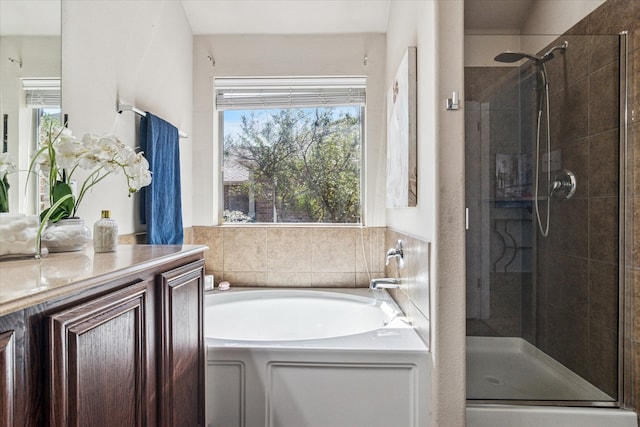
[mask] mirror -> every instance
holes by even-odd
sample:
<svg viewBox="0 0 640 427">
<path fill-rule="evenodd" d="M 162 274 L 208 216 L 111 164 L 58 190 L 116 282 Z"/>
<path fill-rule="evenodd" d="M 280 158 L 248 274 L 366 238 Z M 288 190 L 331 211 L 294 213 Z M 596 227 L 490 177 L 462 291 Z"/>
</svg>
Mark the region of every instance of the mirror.
<svg viewBox="0 0 640 427">
<path fill-rule="evenodd" d="M 61 0 L 1 0 L 0 5 L 0 151 L 10 153 L 19 171 L 7 175 L 9 186 L 9 212 L 32 214 L 38 212 L 40 204 L 38 186 L 38 179 L 32 178 L 26 188 L 30 157 L 38 143 L 39 127 L 54 121 L 60 122 L 61 96 L 60 84 L 61 70 Z"/>
</svg>

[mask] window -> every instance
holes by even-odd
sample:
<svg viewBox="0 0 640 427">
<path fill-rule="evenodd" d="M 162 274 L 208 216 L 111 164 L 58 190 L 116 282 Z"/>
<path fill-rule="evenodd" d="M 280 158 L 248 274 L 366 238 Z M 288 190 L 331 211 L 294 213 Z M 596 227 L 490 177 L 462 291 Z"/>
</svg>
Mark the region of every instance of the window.
<svg viewBox="0 0 640 427">
<path fill-rule="evenodd" d="M 364 78 L 316 79 L 216 79 L 216 106 L 219 112 L 223 149 L 224 223 L 256 222 L 261 223 L 361 223 L 361 188 L 365 85 Z"/>
<path fill-rule="evenodd" d="M 33 153 L 39 149 L 40 137 L 47 130 L 53 127 L 58 127 L 62 126 L 61 109 L 58 107 L 44 107 L 42 108 L 32 108 L 32 139 L 33 143 L 32 145 Z M 41 173 L 39 173 L 38 186 L 36 193 L 36 206 L 38 206 L 38 212 L 41 212 L 50 206 L 48 178 Z M 74 194 L 75 196 L 75 187 Z"/>
<path fill-rule="evenodd" d="M 31 133 L 29 137 L 30 139 L 30 154 L 38 150 L 40 141 L 40 137 L 44 132 L 44 130 L 62 125 L 61 108 L 61 100 L 60 79 L 56 78 L 23 78 L 22 85 L 25 107 L 30 110 L 30 118 L 29 125 Z M 37 211 L 40 212 L 49 206 L 49 200 L 47 178 L 41 175 L 38 181 L 37 187 L 33 187 L 29 189 L 30 194 L 35 200 L 35 206 L 37 206 Z M 35 184 L 36 180 L 31 181 Z"/>
</svg>

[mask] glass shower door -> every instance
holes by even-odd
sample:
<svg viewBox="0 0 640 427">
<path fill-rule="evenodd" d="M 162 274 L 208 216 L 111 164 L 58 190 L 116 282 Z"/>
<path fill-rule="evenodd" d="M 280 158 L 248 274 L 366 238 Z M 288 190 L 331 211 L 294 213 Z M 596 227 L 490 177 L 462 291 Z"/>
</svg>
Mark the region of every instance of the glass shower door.
<svg viewBox="0 0 640 427">
<path fill-rule="evenodd" d="M 613 406 L 619 397 L 619 253 L 620 142 L 619 121 L 621 57 L 619 35 L 571 34 L 548 40 L 541 50 L 515 58 L 513 51 L 500 59 L 519 59 L 507 65 L 490 60 L 479 66 L 465 67 L 466 199 L 469 215 L 467 239 L 467 399 L 478 401 L 513 401 Z M 520 46 L 532 46 L 536 40 L 521 37 Z"/>
</svg>

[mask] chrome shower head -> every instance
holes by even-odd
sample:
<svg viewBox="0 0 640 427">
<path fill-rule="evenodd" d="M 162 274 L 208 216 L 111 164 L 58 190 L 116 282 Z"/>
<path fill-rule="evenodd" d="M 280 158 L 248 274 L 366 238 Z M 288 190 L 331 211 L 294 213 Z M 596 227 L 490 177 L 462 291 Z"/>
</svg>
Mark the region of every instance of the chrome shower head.
<svg viewBox="0 0 640 427">
<path fill-rule="evenodd" d="M 537 63 L 541 62 L 542 58 L 529 54 L 521 52 L 514 52 L 506 51 L 508 52 L 503 52 L 497 55 L 494 60 L 498 62 L 509 63 L 513 63 L 521 60 L 525 58 L 532 60 Z"/>
<path fill-rule="evenodd" d="M 507 51 L 499 54 L 493 59 L 498 62 L 509 63 L 513 63 L 521 60 L 525 58 L 533 61 L 536 65 L 540 65 L 554 58 L 554 51 L 559 50 L 563 53 L 565 52 L 568 45 L 568 41 L 565 41 L 560 45 L 553 47 L 542 56 L 540 57 L 532 54 L 521 52 L 515 52 Z"/>
</svg>

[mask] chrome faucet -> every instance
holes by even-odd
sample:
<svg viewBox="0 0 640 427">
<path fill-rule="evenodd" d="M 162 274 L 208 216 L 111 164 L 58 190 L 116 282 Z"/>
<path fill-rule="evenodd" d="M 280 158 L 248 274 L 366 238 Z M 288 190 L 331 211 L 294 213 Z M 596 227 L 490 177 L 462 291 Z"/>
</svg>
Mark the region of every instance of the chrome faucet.
<svg viewBox="0 0 640 427">
<path fill-rule="evenodd" d="M 375 278 L 370 281 L 369 289 L 380 289 L 399 288 L 401 281 L 399 278 Z"/>
<path fill-rule="evenodd" d="M 396 244 L 396 248 L 389 249 L 386 254 L 386 261 L 385 265 L 389 266 L 390 259 L 396 258 L 397 262 L 397 268 L 400 269 L 404 268 L 403 249 L 402 240 L 397 240 Z"/>
</svg>

